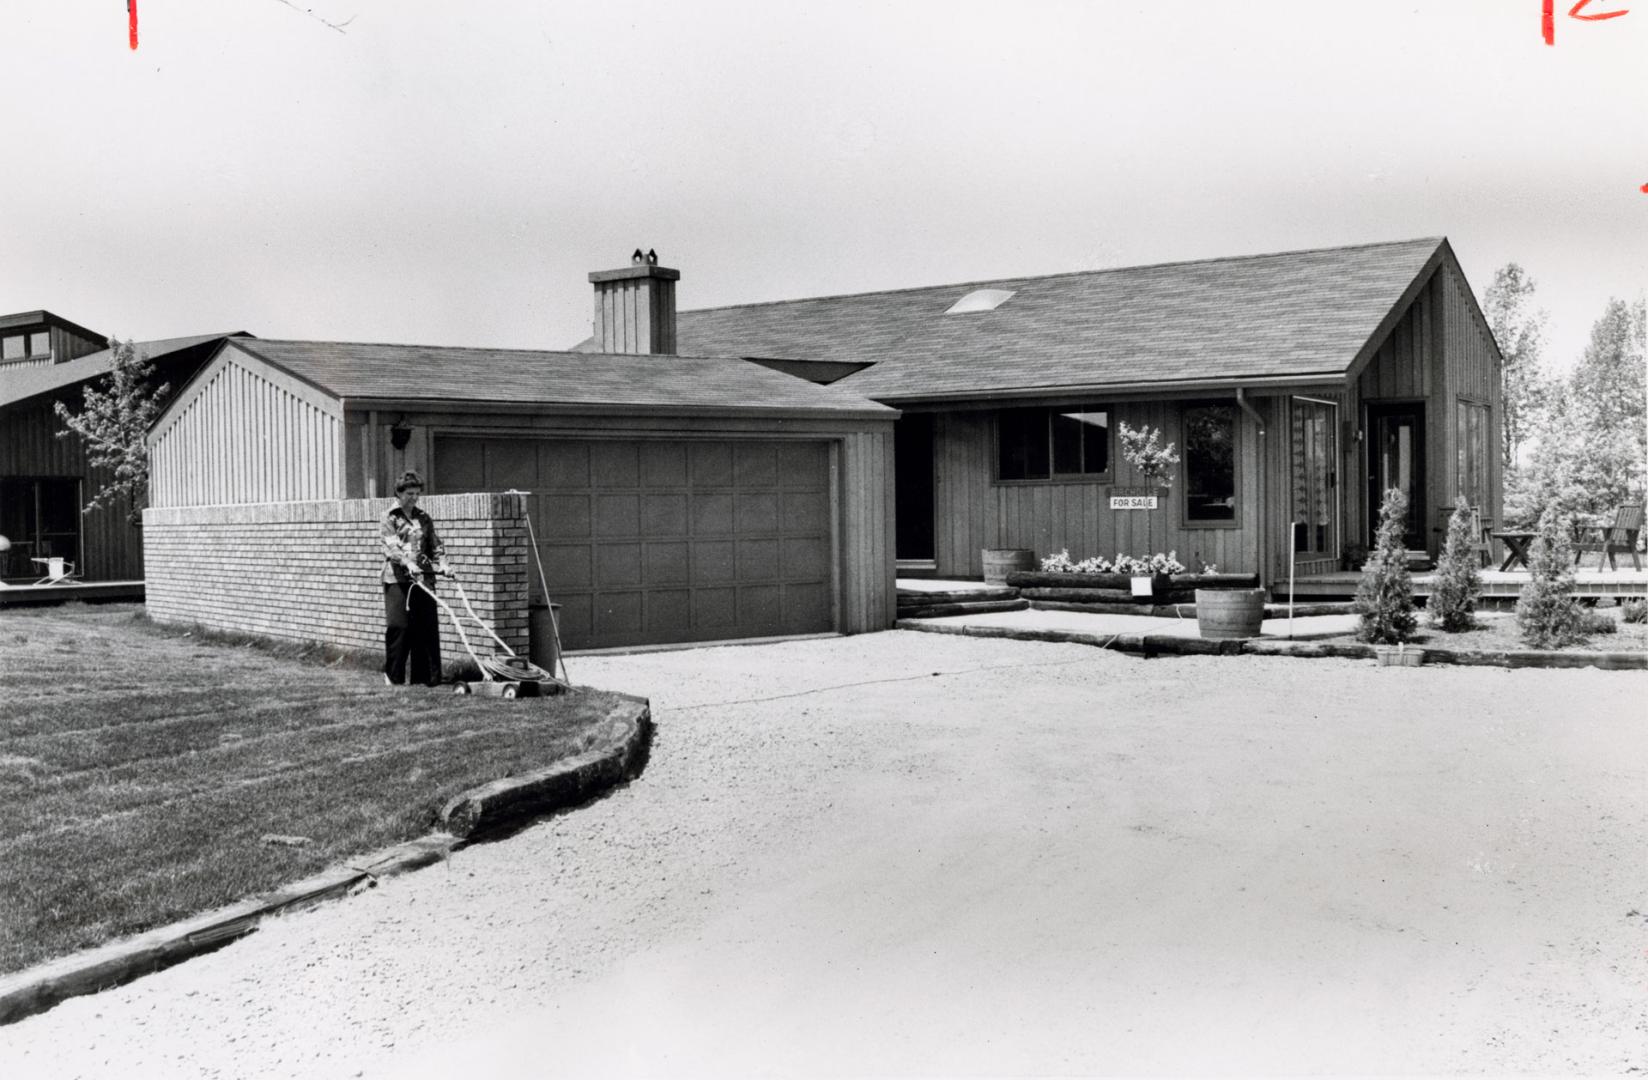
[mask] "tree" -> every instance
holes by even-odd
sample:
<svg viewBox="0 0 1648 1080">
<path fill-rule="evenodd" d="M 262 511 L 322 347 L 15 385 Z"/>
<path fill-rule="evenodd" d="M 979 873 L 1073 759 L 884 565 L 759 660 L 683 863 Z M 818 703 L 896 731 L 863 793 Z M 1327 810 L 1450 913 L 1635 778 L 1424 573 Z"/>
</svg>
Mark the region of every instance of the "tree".
<svg viewBox="0 0 1648 1080">
<path fill-rule="evenodd" d="M 1397 644 L 1410 640 L 1417 628 L 1407 556 L 1405 538 L 1408 501 L 1401 489 L 1391 488 L 1385 492 L 1381 509 L 1375 550 L 1365 566 L 1362 578 L 1358 586 L 1355 606 L 1360 618 L 1357 636 L 1363 642 L 1382 644 Z"/>
<path fill-rule="evenodd" d="M 64 429 L 57 432 L 59 439 L 78 434 L 85 444 L 89 464 L 111 470 L 112 476 L 85 505 L 86 512 L 112 503 L 123 496 L 131 499 L 131 517 L 135 524 L 147 499 L 149 466 L 145 435 L 160 411 L 160 403 L 170 388 L 165 384 L 153 387 L 153 366 L 138 353 L 133 342 L 110 339 L 111 365 L 103 390 L 92 384 L 85 389 L 82 409 L 76 414 L 59 401 L 53 404 Z"/>
<path fill-rule="evenodd" d="M 1572 597 L 1572 552 L 1567 539 L 1571 531 L 1570 520 L 1564 512 L 1553 506 L 1541 515 L 1537 535 L 1530 548 L 1529 559 L 1530 580 L 1522 587 L 1516 607 L 1516 615 L 1524 643 L 1533 648 L 1556 648 L 1581 640 L 1583 636 L 1583 621 L 1579 607 Z"/>
<path fill-rule="evenodd" d="M 1532 305 L 1536 284 L 1516 262 L 1510 262 L 1499 269 L 1485 295 L 1484 314 L 1499 346 L 1502 358 L 1502 461 L 1507 470 L 1515 468 L 1518 452 L 1533 432 L 1549 391 L 1550 381 L 1542 367 L 1541 359 L 1546 311 L 1534 309 Z"/>
<path fill-rule="evenodd" d="M 1468 506 L 1459 505 L 1451 516 L 1427 604 L 1427 612 L 1430 622 L 1447 632 L 1461 632 L 1475 627 L 1474 611 L 1481 589 L 1477 544 L 1479 537 L 1473 529 L 1473 517 Z"/>
<path fill-rule="evenodd" d="M 1571 377 L 1550 391 L 1531 460 L 1508 477 L 1505 515 L 1511 522 L 1534 522 L 1550 507 L 1571 515 L 1598 517 L 1609 515 L 1621 502 L 1642 500 L 1648 479 L 1648 374 L 1645 370 L 1645 335 L 1648 331 L 1648 313 L 1642 300 L 1632 304 L 1613 299 L 1593 328 L 1591 340 Z"/>
</svg>

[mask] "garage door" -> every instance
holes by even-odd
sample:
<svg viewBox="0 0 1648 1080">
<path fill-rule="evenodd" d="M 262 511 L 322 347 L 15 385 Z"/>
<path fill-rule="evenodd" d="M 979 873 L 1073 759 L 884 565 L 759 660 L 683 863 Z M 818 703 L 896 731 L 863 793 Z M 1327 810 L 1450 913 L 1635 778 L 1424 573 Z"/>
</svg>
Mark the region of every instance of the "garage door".
<svg viewBox="0 0 1648 1080">
<path fill-rule="evenodd" d="M 557 440 L 443 438 L 436 441 L 436 479 L 441 491 L 524 489 L 534 493 L 529 503 L 551 596 L 561 606 L 562 641 L 567 649 L 710 640 L 827 631 L 833 628 L 828 444 L 823 442 L 744 442 Z M 533 570 L 534 603 L 542 603 Z"/>
</svg>

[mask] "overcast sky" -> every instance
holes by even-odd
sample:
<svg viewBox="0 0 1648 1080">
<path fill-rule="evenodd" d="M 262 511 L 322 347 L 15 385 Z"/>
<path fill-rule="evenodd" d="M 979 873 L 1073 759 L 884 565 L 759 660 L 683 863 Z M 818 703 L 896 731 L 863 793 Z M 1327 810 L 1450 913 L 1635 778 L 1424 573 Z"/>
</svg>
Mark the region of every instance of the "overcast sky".
<svg viewBox="0 0 1648 1080">
<path fill-rule="evenodd" d="M 682 271 L 681 308 L 1447 234 L 1480 298 L 1505 260 L 1523 263 L 1551 314 L 1549 360 L 1571 364 L 1609 297 L 1636 295 L 1648 278 L 1648 3 L 1620 18 L 1581 23 L 1558 2 L 1555 46 L 1540 40 L 1540 0 L 1364 2 L 778 3 L 318 0 L 139 0 L 140 47 L 129 50 L 124 0 L 1 0 L 0 312 L 46 308 L 105 333 L 142 339 L 239 329 L 270 337 L 567 348 L 589 333 L 591 270 L 622 266 L 637 245 Z M 1624 0 L 1592 0 L 1591 12 L 1633 6 Z"/>
</svg>

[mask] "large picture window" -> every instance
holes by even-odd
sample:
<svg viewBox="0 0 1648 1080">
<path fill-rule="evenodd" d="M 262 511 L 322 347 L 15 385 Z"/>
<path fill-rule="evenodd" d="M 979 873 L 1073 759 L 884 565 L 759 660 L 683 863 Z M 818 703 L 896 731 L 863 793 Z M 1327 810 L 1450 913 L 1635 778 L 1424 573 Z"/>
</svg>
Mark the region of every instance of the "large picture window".
<svg viewBox="0 0 1648 1080">
<path fill-rule="evenodd" d="M 1237 507 L 1235 476 L 1237 413 L 1236 406 L 1219 404 L 1188 406 L 1183 413 L 1183 466 L 1185 478 L 1185 516 L 1188 523 L 1235 523 Z"/>
<path fill-rule="evenodd" d="M 1456 453 L 1457 460 L 1456 497 L 1465 504 L 1479 509 L 1484 506 L 1487 492 L 1489 410 L 1487 405 L 1459 401 L 1457 407 Z"/>
<path fill-rule="evenodd" d="M 1108 410 L 1100 406 L 1084 405 L 1067 408 L 1021 408 L 1001 410 L 998 416 L 998 475 L 1001 480 L 1048 480 L 1058 478 L 1106 478 L 1110 472 L 1110 440 Z"/>
</svg>

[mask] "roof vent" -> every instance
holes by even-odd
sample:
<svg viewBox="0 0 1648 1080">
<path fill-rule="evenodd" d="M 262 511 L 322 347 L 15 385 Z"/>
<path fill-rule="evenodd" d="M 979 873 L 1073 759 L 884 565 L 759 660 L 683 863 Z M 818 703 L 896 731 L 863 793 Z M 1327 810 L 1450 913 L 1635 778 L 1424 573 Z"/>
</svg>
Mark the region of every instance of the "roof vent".
<svg viewBox="0 0 1648 1080">
<path fill-rule="evenodd" d="M 975 290 L 967 294 L 946 310 L 945 314 L 960 314 L 992 311 L 1015 295 L 1013 290 L 984 288 Z"/>
</svg>

